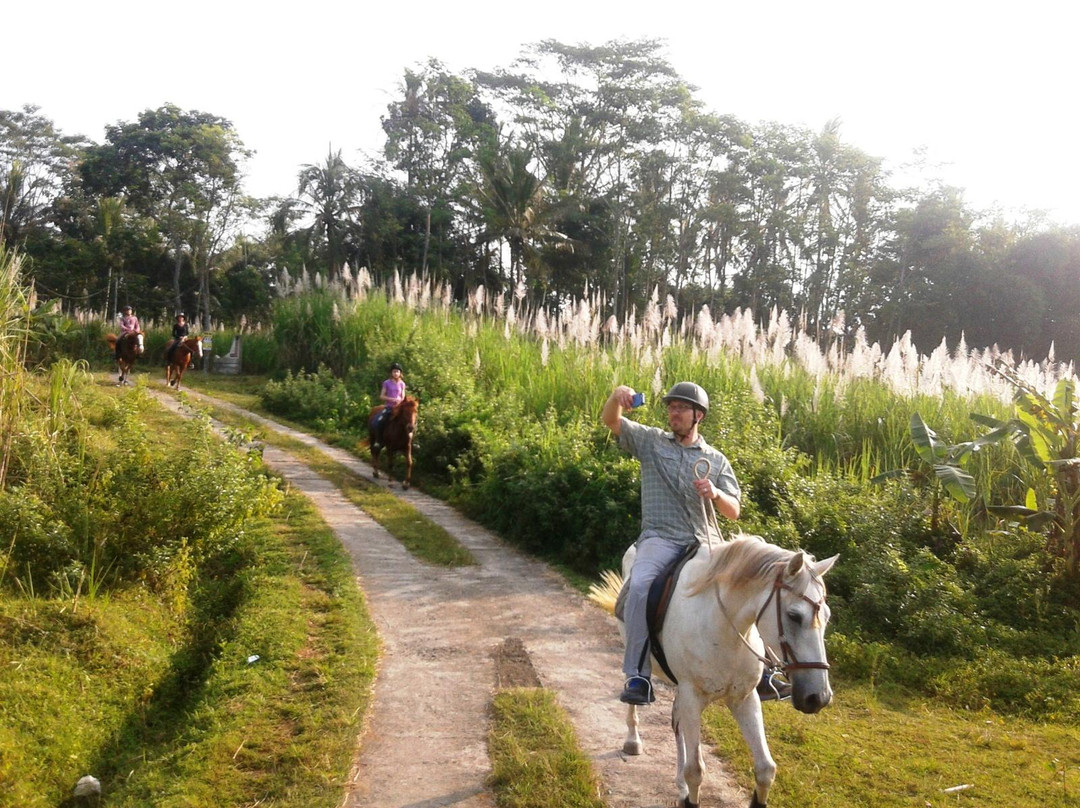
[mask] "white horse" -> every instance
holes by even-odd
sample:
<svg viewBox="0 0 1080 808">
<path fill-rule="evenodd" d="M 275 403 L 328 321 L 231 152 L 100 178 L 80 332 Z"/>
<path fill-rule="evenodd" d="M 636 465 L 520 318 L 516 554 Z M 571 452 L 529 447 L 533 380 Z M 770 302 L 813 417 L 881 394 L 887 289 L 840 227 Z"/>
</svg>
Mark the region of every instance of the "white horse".
<svg viewBox="0 0 1080 808">
<path fill-rule="evenodd" d="M 705 765 L 700 748 L 702 710 L 711 702 L 722 699 L 732 713 L 753 756 L 756 784 L 750 808 L 764 808 L 777 770 L 765 737 L 761 702 L 756 690 L 765 665 L 783 670 L 792 686 L 792 706 L 805 713 L 817 713 L 832 699 L 823 634 L 830 615 L 823 578 L 839 556 L 818 562 L 802 551 L 794 552 L 765 543 L 756 536 L 741 536 L 710 548 L 703 546 L 685 566 L 670 601 L 660 639 L 670 670 L 678 681 L 671 720 L 677 743 L 677 782 L 680 808 L 696 808 Z M 627 718 L 628 733 L 622 750 L 633 756 L 642 753 L 636 706 L 630 705 Z M 628 576 L 636 553 L 633 545 L 623 557 L 623 578 Z M 653 658 L 653 675 L 670 681 Z"/>
</svg>

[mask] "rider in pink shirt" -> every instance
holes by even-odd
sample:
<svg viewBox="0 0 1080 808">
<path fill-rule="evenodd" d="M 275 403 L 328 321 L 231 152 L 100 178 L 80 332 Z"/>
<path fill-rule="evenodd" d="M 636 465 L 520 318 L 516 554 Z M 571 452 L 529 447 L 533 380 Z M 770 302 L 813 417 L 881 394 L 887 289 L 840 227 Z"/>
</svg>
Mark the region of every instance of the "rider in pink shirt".
<svg viewBox="0 0 1080 808">
<path fill-rule="evenodd" d="M 120 349 L 122 340 L 128 335 L 134 333 L 138 333 L 141 329 L 138 318 L 133 313 L 133 308 L 129 305 L 125 305 L 122 310 L 122 315 L 119 321 L 119 327 L 120 333 L 116 343 L 115 356 L 118 361 L 120 357 Z"/>
<path fill-rule="evenodd" d="M 381 443 L 383 427 L 394 407 L 404 399 L 406 386 L 403 379 L 401 365 L 395 362 L 390 365 L 390 378 L 383 381 L 379 397 L 387 406 L 377 417 L 374 425 L 377 442 Z"/>
<path fill-rule="evenodd" d="M 401 365 L 395 362 L 390 367 L 391 377 L 383 381 L 379 398 L 386 404 L 388 409 L 391 409 L 403 400 L 406 386 L 402 376 L 402 370 Z"/>
</svg>

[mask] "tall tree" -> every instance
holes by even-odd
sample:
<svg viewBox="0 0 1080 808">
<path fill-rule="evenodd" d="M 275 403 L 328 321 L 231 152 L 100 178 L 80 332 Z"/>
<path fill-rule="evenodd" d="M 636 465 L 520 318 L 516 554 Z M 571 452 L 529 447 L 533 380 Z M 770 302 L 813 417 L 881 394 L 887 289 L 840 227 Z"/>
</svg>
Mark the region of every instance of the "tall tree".
<svg viewBox="0 0 1080 808">
<path fill-rule="evenodd" d="M 737 304 L 761 315 L 774 307 L 787 311 L 793 310 L 795 301 L 796 255 L 802 241 L 802 186 L 808 167 L 809 133 L 800 128 L 764 123 L 753 130 L 753 144 L 745 162 L 741 167 L 747 190 L 741 242 L 742 266 L 733 283 Z"/>
<path fill-rule="evenodd" d="M 11 244 L 22 242 L 32 229 L 45 227 L 50 205 L 61 192 L 70 172 L 70 166 L 78 149 L 85 141 L 81 136 L 65 136 L 56 130 L 52 121 L 39 113 L 39 107 L 27 105 L 19 111 L 0 110 L 0 238 Z"/>
<path fill-rule="evenodd" d="M 1055 228 L 1032 234 L 1017 241 L 997 263 L 1002 280 L 1013 293 L 1008 297 L 994 302 L 1001 312 L 983 308 L 979 312 L 1003 317 L 1019 308 L 1026 309 L 1026 316 L 1014 319 L 1013 328 L 1038 326 L 1038 333 L 1010 333 L 1006 322 L 1001 323 L 1001 336 L 996 338 L 1029 356 L 1045 357 L 1053 344 L 1056 357 L 1059 361 L 1080 363 L 1080 227 Z M 1036 312 L 1033 305 L 1023 306 L 1031 290 L 1036 290 L 1043 306 Z"/>
<path fill-rule="evenodd" d="M 462 184 L 475 168 L 475 159 L 482 150 L 494 148 L 495 126 L 493 113 L 479 98 L 475 86 L 466 79 L 449 73 L 440 62 L 431 59 L 421 71 L 406 70 L 402 86 L 402 98 L 390 104 L 381 122 L 387 137 L 384 152 L 391 164 L 405 175 L 407 188 L 416 195 L 426 210 L 423 248 L 419 263 L 422 271 L 427 272 L 431 247 L 433 221 L 449 222 Z"/>
<path fill-rule="evenodd" d="M 174 306 L 181 307 L 180 275 L 186 252 L 199 283 L 199 306 L 204 328 L 209 326 L 210 312 L 209 278 L 215 254 L 250 210 L 242 193 L 242 163 L 249 155 L 229 120 L 207 113 L 183 110 L 169 103 L 157 109 L 143 111 L 136 121 L 108 126 L 105 144 L 87 149 L 79 169 L 87 192 L 108 196 L 124 196 L 135 210 L 155 221 L 174 256 L 173 287 Z"/>
<path fill-rule="evenodd" d="M 606 219 L 582 230 L 603 233 L 598 245 L 583 244 L 582 256 L 610 255 L 610 264 L 602 274 L 613 279 L 616 288 L 612 290 L 622 309 L 630 305 L 631 287 L 642 286 L 629 275 L 642 261 L 630 258 L 630 237 L 634 216 L 632 193 L 633 177 L 640 162 L 671 138 L 671 131 L 690 96 L 690 89 L 662 55 L 659 41 L 612 42 L 601 46 L 569 45 L 549 40 L 530 46 L 512 69 L 478 74 L 478 82 L 511 112 L 518 136 L 540 161 L 541 171 L 567 209 L 602 214 Z"/>
<path fill-rule="evenodd" d="M 313 241 L 320 241 L 325 245 L 329 279 L 339 277 L 345 261 L 348 242 L 356 240 L 360 225 L 358 214 L 362 200 L 362 182 L 358 172 L 346 164 L 339 149 L 336 153 L 329 150 L 324 163 L 304 165 L 299 173 L 297 206 L 313 220 L 308 231 Z"/>
<path fill-rule="evenodd" d="M 885 186 L 880 161 L 842 142 L 839 119 L 833 119 L 810 142 L 808 171 L 805 180 L 799 287 L 796 297 L 798 308 L 805 313 L 808 328 L 819 341 L 825 338 L 831 325 L 846 319 L 848 307 L 852 308 L 852 325 L 859 324 L 859 301 L 865 287 L 871 259 L 882 234 L 883 217 L 893 197 Z"/>
<path fill-rule="evenodd" d="M 550 290 L 552 279 L 542 257 L 544 247 L 573 250 L 571 240 L 555 228 L 555 208 L 546 200 L 544 181 L 533 170 L 533 156 L 530 150 L 507 143 L 495 153 L 485 153 L 480 160 L 482 180 L 479 191 L 488 238 L 505 239 L 510 249 L 511 264 L 509 281 L 514 285 L 527 282 L 534 287 L 539 298 L 544 298 Z"/>
<path fill-rule="evenodd" d="M 908 205 L 899 208 L 894 214 L 889 242 L 883 246 L 873 269 L 873 284 L 882 296 L 873 305 L 870 337 L 890 344 L 909 330 L 918 349 L 928 352 L 945 337 L 955 345 L 961 336 L 963 303 L 974 279 L 980 275 L 980 258 L 974 249 L 973 214 L 964 203 L 961 192 L 957 188 L 944 187 L 921 193 Z"/>
</svg>

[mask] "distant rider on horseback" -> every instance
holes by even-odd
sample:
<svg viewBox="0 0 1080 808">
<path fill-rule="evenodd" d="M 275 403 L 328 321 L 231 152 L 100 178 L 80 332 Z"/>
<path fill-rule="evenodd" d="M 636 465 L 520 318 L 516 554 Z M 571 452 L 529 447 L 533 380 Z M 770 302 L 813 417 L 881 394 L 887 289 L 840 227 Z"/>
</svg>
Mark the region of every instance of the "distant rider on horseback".
<svg viewBox="0 0 1080 808">
<path fill-rule="evenodd" d="M 166 358 L 167 364 L 171 364 L 173 360 L 173 354 L 182 341 L 189 336 L 189 327 L 186 321 L 186 316 L 184 312 L 179 312 L 176 316 L 176 321 L 172 329 L 172 340 L 167 347 L 166 352 Z"/>
<path fill-rule="evenodd" d="M 374 424 L 374 429 L 376 436 L 376 445 L 381 446 L 383 441 L 383 430 L 386 422 L 394 408 L 404 399 L 406 386 L 403 378 L 401 365 L 395 362 L 390 365 L 390 378 L 383 381 L 379 397 L 386 405 L 384 410 L 378 415 Z"/>
<path fill-rule="evenodd" d="M 121 346 L 125 338 L 131 334 L 137 334 L 141 329 L 138 318 L 133 313 L 133 308 L 129 305 L 125 305 L 122 309 L 122 315 L 119 321 L 119 335 L 116 342 L 115 351 L 115 358 L 118 363 L 121 356 Z"/>
<path fill-rule="evenodd" d="M 664 397 L 670 431 L 640 424 L 623 416 L 623 410 L 633 409 L 635 393 L 629 386 L 617 386 L 603 407 L 602 420 L 618 440 L 618 445 L 641 461 L 642 531 L 636 542 L 636 557 L 631 571 L 624 608 L 624 619 L 626 639 L 623 672 L 627 677 L 620 701 L 641 706 L 653 702 L 647 607 L 648 592 L 654 580 L 696 542 L 707 542 L 710 530 L 703 501 L 710 500 L 719 514 L 736 521 L 741 513 L 741 490 L 728 459 L 699 436 L 699 425 L 710 409 L 707 393 L 694 382 L 678 382 Z M 695 470 L 703 459 L 708 461 L 709 472 L 699 479 Z"/>
</svg>

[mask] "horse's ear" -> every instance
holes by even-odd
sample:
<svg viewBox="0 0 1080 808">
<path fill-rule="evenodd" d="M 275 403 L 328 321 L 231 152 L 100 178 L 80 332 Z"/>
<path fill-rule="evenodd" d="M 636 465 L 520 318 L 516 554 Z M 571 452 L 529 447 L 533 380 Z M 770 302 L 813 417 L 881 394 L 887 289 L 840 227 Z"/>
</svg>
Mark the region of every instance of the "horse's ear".
<svg viewBox="0 0 1080 808">
<path fill-rule="evenodd" d="M 839 558 L 839 553 L 827 559 L 814 563 L 814 570 L 819 577 L 823 577 L 834 565 Z"/>
<path fill-rule="evenodd" d="M 787 565 L 786 574 L 789 577 L 794 577 L 802 570 L 805 560 L 805 552 L 799 551 L 793 554 Z"/>
</svg>

